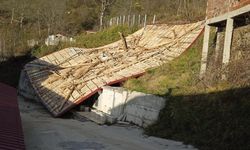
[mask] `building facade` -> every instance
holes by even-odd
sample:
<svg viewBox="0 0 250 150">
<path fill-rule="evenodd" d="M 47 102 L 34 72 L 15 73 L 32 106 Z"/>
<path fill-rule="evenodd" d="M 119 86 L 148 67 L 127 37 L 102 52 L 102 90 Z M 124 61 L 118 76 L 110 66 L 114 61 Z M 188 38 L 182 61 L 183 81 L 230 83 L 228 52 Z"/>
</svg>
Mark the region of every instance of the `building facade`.
<svg viewBox="0 0 250 150">
<path fill-rule="evenodd" d="M 249 4 L 250 4 L 250 1 L 248 0 L 208 0 L 207 9 L 207 18 L 210 19 L 227 13 L 238 9 L 243 7 Z"/>
<path fill-rule="evenodd" d="M 222 60 L 221 60 L 224 67 L 229 63 L 230 59 L 232 40 L 234 29 L 237 24 L 240 24 L 245 21 L 248 16 L 249 19 L 250 13 L 250 0 L 208 0 L 207 7 L 207 13 L 205 26 L 202 56 L 200 74 L 201 79 L 203 77 L 207 69 L 208 51 L 209 47 L 209 43 L 210 33 L 211 27 L 216 27 L 217 31 L 217 36 L 221 31 L 225 32 L 223 51 L 223 56 Z M 218 49 L 219 44 L 216 44 L 216 46 L 215 51 L 219 49 L 219 47 Z M 219 41 L 219 37 L 218 35 L 216 41 Z M 217 53 L 219 52 L 214 52 Z"/>
</svg>

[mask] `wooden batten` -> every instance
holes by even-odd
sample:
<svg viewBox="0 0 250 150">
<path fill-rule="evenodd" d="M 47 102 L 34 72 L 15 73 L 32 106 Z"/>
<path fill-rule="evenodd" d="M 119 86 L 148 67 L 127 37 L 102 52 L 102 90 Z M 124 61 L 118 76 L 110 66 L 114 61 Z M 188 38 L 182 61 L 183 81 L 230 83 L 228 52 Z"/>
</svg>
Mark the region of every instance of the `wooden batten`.
<svg viewBox="0 0 250 150">
<path fill-rule="evenodd" d="M 125 38 L 121 33 L 121 40 L 102 47 L 89 49 L 79 48 L 67 48 L 28 63 L 25 67 L 26 70 L 32 85 L 43 103 L 52 114 L 57 117 L 61 115 L 73 107 L 87 99 L 105 85 L 107 85 L 123 81 L 129 78 L 143 74 L 147 70 L 168 62 L 181 54 L 195 41 L 202 31 L 205 22 L 199 22 L 195 23 L 182 25 L 149 25 L 144 28 Z"/>
</svg>

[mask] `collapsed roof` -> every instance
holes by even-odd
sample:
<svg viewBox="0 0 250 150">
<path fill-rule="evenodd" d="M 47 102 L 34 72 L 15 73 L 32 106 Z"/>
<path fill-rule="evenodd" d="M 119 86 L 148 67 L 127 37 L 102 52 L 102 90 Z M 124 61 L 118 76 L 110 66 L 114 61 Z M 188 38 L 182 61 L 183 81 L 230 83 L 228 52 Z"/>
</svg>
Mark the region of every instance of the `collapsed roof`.
<svg viewBox="0 0 250 150">
<path fill-rule="evenodd" d="M 148 69 L 156 67 L 168 62 L 181 55 L 195 41 L 202 31 L 204 22 L 197 22 L 197 23 L 178 25 L 149 25 L 143 28 L 126 38 L 127 46 L 128 48 L 126 49 L 122 40 L 113 43 L 102 47 L 89 49 L 83 48 L 67 48 L 35 60 L 25 65 L 25 70 L 34 89 L 42 102 L 52 114 L 56 117 L 60 116 L 96 93 L 105 85 L 109 85 L 126 80 L 131 77 L 138 76 L 144 73 Z"/>
</svg>

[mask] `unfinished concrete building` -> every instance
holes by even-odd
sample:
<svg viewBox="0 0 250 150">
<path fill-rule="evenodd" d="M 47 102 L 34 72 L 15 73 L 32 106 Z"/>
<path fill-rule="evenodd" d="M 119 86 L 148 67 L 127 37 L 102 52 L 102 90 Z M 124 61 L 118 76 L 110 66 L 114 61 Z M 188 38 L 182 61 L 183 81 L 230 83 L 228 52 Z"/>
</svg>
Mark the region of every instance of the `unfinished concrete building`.
<svg viewBox="0 0 250 150">
<path fill-rule="evenodd" d="M 208 67 L 208 63 L 209 45 L 211 38 L 211 27 L 216 27 L 216 40 L 215 53 L 215 59 L 218 59 L 217 63 L 221 63 L 221 67 L 224 68 L 228 68 L 226 67 L 230 61 L 231 57 L 233 36 L 235 28 L 239 26 L 245 26 L 250 23 L 249 22 L 250 4 L 250 0 L 208 0 L 207 9 L 206 23 L 205 26 L 204 39 L 202 55 L 201 69 L 200 72 L 201 77 L 203 77 Z M 222 50 L 222 54 L 220 58 L 219 56 L 220 50 Z M 220 40 L 223 39 L 223 41 Z"/>
</svg>

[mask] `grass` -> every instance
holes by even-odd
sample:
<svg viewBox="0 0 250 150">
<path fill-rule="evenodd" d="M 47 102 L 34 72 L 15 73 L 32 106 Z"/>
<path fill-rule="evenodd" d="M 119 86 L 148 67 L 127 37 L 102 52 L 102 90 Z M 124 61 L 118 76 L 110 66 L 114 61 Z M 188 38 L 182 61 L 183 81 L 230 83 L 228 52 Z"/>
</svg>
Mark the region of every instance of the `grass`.
<svg viewBox="0 0 250 150">
<path fill-rule="evenodd" d="M 201 150 L 250 150 L 250 145 L 249 141 L 250 137 L 250 108 L 250 90 L 250 87 L 240 88 L 209 93 L 199 94 L 169 96 L 165 108 L 161 112 L 158 121 L 144 130 L 147 134 L 164 138 L 182 141 L 188 144 L 192 144 L 193 145 Z"/>
<path fill-rule="evenodd" d="M 147 93 L 163 96 L 167 94 L 172 89 L 172 93 L 179 94 L 177 93 L 184 92 L 186 88 L 188 88 L 197 81 L 197 77 L 200 67 L 200 59 L 202 42 L 202 38 L 199 38 L 197 42 L 187 51 L 182 54 L 179 58 L 174 60 L 170 63 L 166 64 L 163 65 L 158 68 L 149 70 L 144 76 L 137 78 L 131 79 L 126 82 L 125 81 L 124 87 L 128 88 L 128 89 L 142 92 Z"/>
<path fill-rule="evenodd" d="M 118 32 L 122 32 L 125 36 L 134 32 L 138 29 L 137 27 L 119 26 L 113 26 L 115 27 L 108 28 L 93 34 L 89 34 L 83 33 L 75 37 L 76 41 L 77 42 L 72 44 L 66 43 L 60 43 L 59 45 L 55 46 L 48 46 L 44 45 L 34 48 L 31 53 L 32 53 L 32 55 L 39 58 L 43 56 L 47 55 L 56 51 L 60 50 L 64 48 L 71 47 L 91 48 L 93 48 L 103 46 L 119 40 L 120 38 Z"/>
<path fill-rule="evenodd" d="M 249 83 L 244 86 L 233 84 L 227 81 L 219 81 L 212 84 L 208 83 L 204 80 L 199 79 L 199 73 L 201 56 L 202 42 L 202 38 L 199 38 L 191 48 L 185 52 L 178 58 L 169 63 L 155 69 L 148 70 L 146 74 L 141 77 L 128 80 L 123 86 L 129 89 L 136 91 L 140 91 L 146 93 L 155 94 L 166 98 L 167 100 L 165 107 L 161 112 L 157 122 L 145 129 L 145 133 L 149 135 L 170 139 L 182 141 L 187 144 L 191 144 L 202 150 L 245 150 L 250 149 L 250 144 L 247 139 L 250 139 L 250 100 L 250 89 Z"/>
<path fill-rule="evenodd" d="M 188 50 L 187 50 L 177 58 L 172 61 L 161 66 L 157 68 L 151 69 L 146 72 L 146 74 L 138 78 L 133 78 L 129 80 L 124 83 L 124 87 L 130 90 L 153 94 L 161 96 L 165 96 L 169 94 L 170 91 L 172 95 L 188 94 L 199 93 L 210 92 L 220 90 L 228 89 L 232 85 L 228 85 L 228 83 L 222 82 L 218 83 L 215 87 L 209 86 L 209 88 L 205 87 L 199 78 L 199 74 L 201 61 L 201 55 L 203 44 L 203 35 L 201 35 Z M 214 45 L 215 32 L 216 30 L 212 29 L 210 40 L 210 50 Z M 196 85 L 199 84 L 199 86 Z"/>
<path fill-rule="evenodd" d="M 75 44 L 79 47 L 92 48 L 103 46 L 119 40 L 120 38 L 118 32 L 122 32 L 126 37 L 129 34 L 133 33 L 139 29 L 137 27 L 119 26 L 115 26 L 110 28 L 109 28 L 102 31 L 98 32 L 95 34 L 87 34 L 89 35 L 84 34 L 77 36 L 76 39 L 77 43 Z"/>
</svg>

